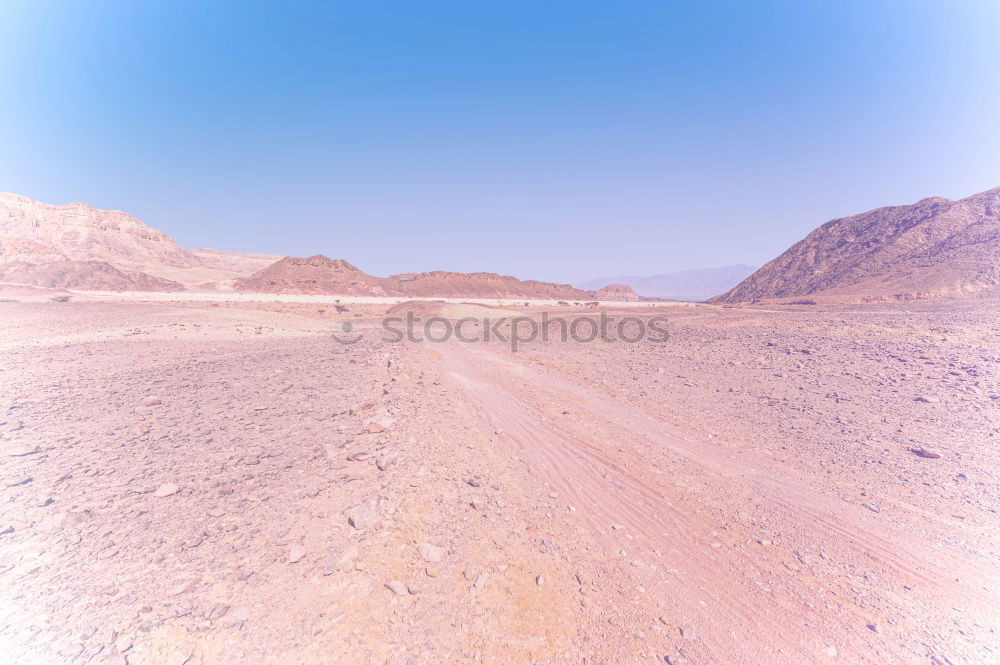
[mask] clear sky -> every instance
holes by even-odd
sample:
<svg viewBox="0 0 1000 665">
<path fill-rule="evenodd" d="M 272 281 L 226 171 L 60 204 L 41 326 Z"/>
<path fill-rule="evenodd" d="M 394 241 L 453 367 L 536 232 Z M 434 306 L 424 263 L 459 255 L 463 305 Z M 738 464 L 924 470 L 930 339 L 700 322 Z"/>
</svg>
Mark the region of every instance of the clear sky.
<svg viewBox="0 0 1000 665">
<path fill-rule="evenodd" d="M 767 2 L 452 1 L 244 2 L 0 0 L 0 188 L 54 204 L 77 201 L 130 212 L 187 246 L 343 258 L 374 274 L 435 269 L 496 271 L 525 278 L 570 281 L 615 274 L 641 275 L 737 263 L 763 264 L 827 219 L 935 195 L 957 199 L 1000 184 L 1000 4 L 996 0 Z"/>
</svg>

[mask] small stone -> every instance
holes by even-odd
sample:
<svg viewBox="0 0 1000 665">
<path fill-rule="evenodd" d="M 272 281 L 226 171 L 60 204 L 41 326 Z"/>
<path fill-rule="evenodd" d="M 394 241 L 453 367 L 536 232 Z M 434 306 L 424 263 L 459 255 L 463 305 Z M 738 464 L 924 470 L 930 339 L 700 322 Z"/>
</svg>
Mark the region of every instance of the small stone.
<svg viewBox="0 0 1000 665">
<path fill-rule="evenodd" d="M 544 585 L 544 577 L 540 574 L 536 576 L 535 580 L 536 586 L 540 586 Z"/>
<path fill-rule="evenodd" d="M 431 562 L 440 562 L 443 558 L 445 552 L 444 548 L 439 547 L 429 543 L 421 543 L 418 547 L 419 552 L 424 561 Z"/>
<path fill-rule="evenodd" d="M 287 562 L 291 564 L 292 563 L 297 563 L 305 556 L 306 550 L 304 546 L 298 544 L 294 544 L 290 549 L 288 555 Z"/>
<path fill-rule="evenodd" d="M 939 453 L 933 450 L 926 448 L 921 447 L 915 451 L 917 455 L 923 458 L 933 459 L 937 459 L 941 457 Z"/>
<path fill-rule="evenodd" d="M 225 515 L 225 510 L 217 507 L 207 511 L 208 516 L 217 518 Z"/>
<path fill-rule="evenodd" d="M 837 648 L 833 645 L 827 645 L 824 649 L 824 654 L 830 657 L 835 657 L 839 654 Z"/>
<path fill-rule="evenodd" d="M 914 400 L 918 402 L 929 403 L 940 403 L 941 400 L 939 398 L 931 396 L 919 396 Z"/>
<path fill-rule="evenodd" d="M 864 507 L 873 512 L 878 513 L 880 512 L 880 506 L 876 503 L 863 503 Z"/>
<path fill-rule="evenodd" d="M 330 552 L 326 558 L 324 564 L 323 574 L 326 576 L 330 575 L 337 571 L 346 570 L 350 565 L 359 556 L 359 548 L 355 545 L 349 545 L 340 550 Z"/>
<path fill-rule="evenodd" d="M 362 502 L 345 510 L 344 514 L 347 518 L 350 525 L 357 529 L 366 529 L 376 524 L 379 519 L 379 515 L 377 505 L 377 500 L 372 497 Z"/>
<path fill-rule="evenodd" d="M 11 447 L 6 450 L 7 455 L 17 457 L 26 456 L 38 453 L 42 450 L 38 445 L 21 445 Z"/>
<path fill-rule="evenodd" d="M 225 616 L 230 610 L 230 606 L 226 604 L 220 603 L 216 603 L 213 607 L 208 616 L 209 620 L 216 620 L 221 618 Z"/>
<path fill-rule="evenodd" d="M 370 451 L 366 449 L 355 449 L 347 454 L 346 459 L 349 461 L 364 461 L 368 459 L 371 455 Z"/>
<path fill-rule="evenodd" d="M 179 486 L 173 483 L 167 483 L 159 486 L 152 496 L 160 498 L 166 497 L 174 494 L 181 490 Z"/>
<path fill-rule="evenodd" d="M 480 483 L 477 479 L 473 478 L 468 480 L 467 479 L 467 484 L 471 486 L 476 488 L 480 487 Z"/>
<path fill-rule="evenodd" d="M 162 404 L 162 402 L 160 398 L 153 396 L 147 396 L 141 400 L 141 405 L 147 407 L 156 406 Z"/>
<path fill-rule="evenodd" d="M 398 454 L 398 452 L 394 450 L 390 450 L 382 453 L 376 460 L 376 465 L 379 470 L 383 471 L 396 461 Z"/>
<path fill-rule="evenodd" d="M 179 584 L 169 591 L 169 595 L 180 595 L 189 592 L 194 589 L 196 583 L 196 579 L 189 579 Z"/>
<path fill-rule="evenodd" d="M 384 584 L 386 588 L 387 588 L 395 594 L 401 596 L 408 595 L 409 591 L 406 585 L 399 581 L 392 580 Z"/>
</svg>

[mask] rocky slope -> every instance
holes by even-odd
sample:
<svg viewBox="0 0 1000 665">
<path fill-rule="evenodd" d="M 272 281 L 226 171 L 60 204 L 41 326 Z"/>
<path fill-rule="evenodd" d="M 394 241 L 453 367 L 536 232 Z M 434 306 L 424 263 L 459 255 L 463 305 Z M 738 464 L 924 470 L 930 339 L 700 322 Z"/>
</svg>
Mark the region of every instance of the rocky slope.
<svg viewBox="0 0 1000 665">
<path fill-rule="evenodd" d="M 37 266 L 30 270 L 22 266 L 11 272 L 29 280 L 32 275 L 50 275 L 54 270 L 43 266 L 53 261 L 102 262 L 132 278 L 117 280 L 122 290 L 139 290 L 160 280 L 192 286 L 206 282 L 227 281 L 261 268 L 279 258 L 275 256 L 184 249 L 167 235 L 148 226 L 138 219 L 121 211 L 103 210 L 81 203 L 50 205 L 19 195 L 0 193 L 0 267 L 17 262 Z M 103 279 L 92 284 L 81 280 L 75 288 L 86 289 L 102 289 Z M 73 266 L 63 266 L 54 271 L 69 269 Z M 100 273 L 109 275 L 109 270 L 101 269 Z"/>
<path fill-rule="evenodd" d="M 24 262 L 16 262 L 0 265 L 0 282 L 51 288 L 110 291 L 182 291 L 186 288 L 178 282 L 157 277 L 138 271 L 123 271 L 104 261 L 78 261 L 62 260 L 36 264 Z"/>
<path fill-rule="evenodd" d="M 863 301 L 983 297 L 1000 295 L 1000 187 L 961 200 L 953 201 L 937 197 L 924 199 L 913 205 L 886 207 L 850 217 L 832 220 L 814 231 L 731 290 L 712 301 L 728 303 L 809 296 L 832 300 Z"/>
</svg>

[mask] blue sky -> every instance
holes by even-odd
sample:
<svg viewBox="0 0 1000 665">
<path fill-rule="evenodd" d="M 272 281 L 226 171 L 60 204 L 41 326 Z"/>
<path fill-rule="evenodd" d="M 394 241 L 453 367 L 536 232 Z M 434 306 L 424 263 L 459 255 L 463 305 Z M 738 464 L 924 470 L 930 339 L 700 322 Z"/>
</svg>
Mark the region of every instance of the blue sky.
<svg viewBox="0 0 1000 665">
<path fill-rule="evenodd" d="M 648 274 L 737 263 L 763 264 L 827 219 L 935 195 L 958 199 L 1000 183 L 1000 2 L 623 2 L 396 2 L 258 3 L 9 1 L 0 3 L 0 188 L 55 204 L 73 201 L 126 210 L 188 246 L 344 258 L 373 274 L 435 269 L 496 271 L 525 278 L 571 281 L 616 274 Z"/>
</svg>

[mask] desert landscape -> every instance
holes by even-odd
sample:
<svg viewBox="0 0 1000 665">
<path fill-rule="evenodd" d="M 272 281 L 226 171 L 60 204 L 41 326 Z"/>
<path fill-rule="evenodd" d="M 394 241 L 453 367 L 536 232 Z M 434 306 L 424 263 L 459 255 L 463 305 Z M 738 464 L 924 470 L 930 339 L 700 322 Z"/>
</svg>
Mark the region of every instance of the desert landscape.
<svg viewBox="0 0 1000 665">
<path fill-rule="evenodd" d="M 114 2 L 9 0 L 0 10 L 0 665 L 1000 665 L 1000 10 L 1000 2 L 455 2 Z"/>
<path fill-rule="evenodd" d="M 932 200 L 864 215 L 899 231 L 856 239 L 853 219 L 827 224 L 816 234 L 848 233 L 873 256 L 808 249 L 814 268 L 800 266 L 805 240 L 726 294 L 705 303 L 640 302 L 627 288 L 608 287 L 615 300 L 588 301 L 600 292 L 484 274 L 435 273 L 375 279 L 342 260 L 280 258 L 185 250 L 132 217 L 76 205 L 52 207 L 7 195 L 0 328 L 4 519 L 0 527 L 0 602 L 8 609 L 0 630 L 3 657 L 18 663 L 486 663 L 988 663 L 999 658 L 997 434 L 1000 430 L 1000 302 L 996 298 L 998 189 L 955 203 Z M 552 337 L 509 345 L 515 327 L 552 315 L 570 322 L 604 316 L 618 333 L 607 340 Z M 464 317 L 478 334 L 499 319 L 498 335 L 471 343 L 437 333 Z M 411 341 L 387 335 L 386 319 L 432 321 Z M 919 233 L 963 252 L 928 264 L 926 242 L 903 241 Z M 635 339 L 656 319 L 669 335 Z"/>
</svg>

